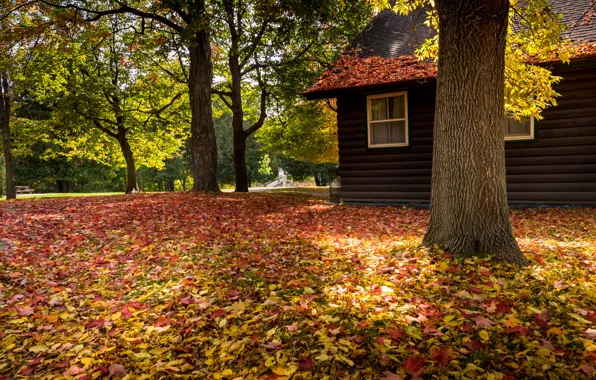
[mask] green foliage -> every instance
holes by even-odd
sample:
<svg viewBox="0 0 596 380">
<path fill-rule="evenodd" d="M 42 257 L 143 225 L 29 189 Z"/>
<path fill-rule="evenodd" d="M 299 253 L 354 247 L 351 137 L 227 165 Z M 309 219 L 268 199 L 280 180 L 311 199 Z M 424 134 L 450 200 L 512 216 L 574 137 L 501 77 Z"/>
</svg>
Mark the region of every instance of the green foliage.
<svg viewBox="0 0 596 380">
<path fill-rule="evenodd" d="M 290 158 L 286 158 L 282 157 L 280 160 L 280 165 L 285 172 L 295 181 L 303 181 L 313 179 L 315 180 L 316 185 L 320 185 L 324 186 L 327 185 L 334 175 L 337 165 L 330 163 L 321 163 L 317 164 L 309 162 L 295 160 Z"/>
<path fill-rule="evenodd" d="M 233 157 L 232 123 L 230 113 L 224 113 L 222 116 L 214 120 L 215 131 L 217 140 L 218 158 L 217 180 L 222 185 L 233 185 L 235 181 L 235 177 Z M 246 159 L 248 176 L 250 184 L 261 184 L 269 182 L 277 178 L 279 170 L 278 162 L 269 155 L 262 148 L 260 143 L 252 136 L 247 139 L 246 154 Z"/>
<path fill-rule="evenodd" d="M 34 154 L 27 157 L 18 159 L 15 164 L 17 185 L 26 185 L 34 188 L 36 193 L 53 193 L 57 191 L 57 181 L 63 181 L 72 183 L 72 191 L 81 193 L 96 192 L 123 192 L 124 171 L 116 165 L 107 165 L 84 159 L 69 159 L 63 156 L 47 159 L 42 159 L 40 154 Z"/>
<path fill-rule="evenodd" d="M 316 163 L 337 163 L 337 114 L 323 101 L 318 102 L 298 102 L 293 105 L 284 107 L 278 110 L 276 117 L 269 120 L 257 135 L 257 139 L 263 146 L 266 151 L 280 153 L 284 156 L 295 160 Z"/>
</svg>

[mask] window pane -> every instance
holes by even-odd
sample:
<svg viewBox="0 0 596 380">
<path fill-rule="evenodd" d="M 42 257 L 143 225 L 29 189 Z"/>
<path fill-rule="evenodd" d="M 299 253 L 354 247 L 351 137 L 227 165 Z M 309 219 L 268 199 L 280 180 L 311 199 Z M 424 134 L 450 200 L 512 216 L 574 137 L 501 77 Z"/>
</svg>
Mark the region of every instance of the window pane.
<svg viewBox="0 0 596 380">
<path fill-rule="evenodd" d="M 375 123 L 370 125 L 371 141 L 373 145 L 380 144 L 387 144 L 391 143 L 390 136 L 390 127 L 388 122 L 382 122 L 380 123 Z"/>
<path fill-rule="evenodd" d="M 387 118 L 387 98 L 380 98 L 376 99 L 371 99 L 371 120 L 386 120 Z"/>
<path fill-rule="evenodd" d="M 531 124 L 530 119 L 523 119 L 520 121 L 506 117 L 505 120 L 505 137 L 524 137 L 531 136 Z"/>
<path fill-rule="evenodd" d="M 402 94 L 401 96 L 397 96 L 388 98 L 389 119 L 396 119 L 405 118 L 405 98 Z"/>
<path fill-rule="evenodd" d="M 389 123 L 391 124 L 390 128 L 391 140 L 392 143 L 405 143 L 406 141 L 406 136 L 405 121 L 397 121 Z"/>
<path fill-rule="evenodd" d="M 402 144 L 406 143 L 405 128 L 405 121 L 397 121 L 395 122 L 388 122 L 374 123 L 370 125 L 371 141 L 372 145 L 385 144 Z"/>
</svg>

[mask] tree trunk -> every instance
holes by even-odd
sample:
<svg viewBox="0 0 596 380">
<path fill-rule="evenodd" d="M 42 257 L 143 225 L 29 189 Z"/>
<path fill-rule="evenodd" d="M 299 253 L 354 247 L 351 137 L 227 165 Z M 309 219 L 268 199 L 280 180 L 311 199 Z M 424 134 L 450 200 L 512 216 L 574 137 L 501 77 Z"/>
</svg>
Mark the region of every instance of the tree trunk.
<svg viewBox="0 0 596 380">
<path fill-rule="evenodd" d="M 202 29 L 196 33 L 194 43 L 189 47 L 190 59 L 189 82 L 189 93 L 192 117 L 191 122 L 191 145 L 194 167 L 195 165 L 193 191 L 203 191 L 220 192 L 216 179 L 217 165 L 217 153 L 215 133 L 212 116 L 212 107 L 211 96 L 213 72 L 211 58 L 211 49 L 208 31 Z"/>
<path fill-rule="evenodd" d="M 315 173 L 314 176 L 315 185 L 317 186 L 321 186 L 321 182 L 319 178 L 317 173 Z"/>
<path fill-rule="evenodd" d="M 123 155 L 126 163 L 126 186 L 125 190 L 126 194 L 137 193 L 139 190 L 136 171 L 134 158 L 133 153 L 128 142 L 127 137 L 126 130 L 123 128 L 118 128 L 118 141 Z"/>
<path fill-rule="evenodd" d="M 246 137 L 244 131 L 238 131 L 234 130 L 233 138 L 234 140 L 233 157 L 235 172 L 235 192 L 248 192 L 249 187 L 249 183 L 245 157 L 246 153 Z"/>
<path fill-rule="evenodd" d="M 182 180 L 182 187 L 183 191 L 186 191 L 186 178 L 185 176 Z"/>
<path fill-rule="evenodd" d="M 174 192 L 175 190 L 175 181 L 173 180 L 168 180 L 167 183 L 168 192 Z"/>
<path fill-rule="evenodd" d="M 491 254 L 500 260 L 525 265 L 527 261 L 521 252 L 513 235 L 509 219 L 506 185 L 504 143 L 504 79 L 505 49 L 509 4 L 509 0 L 439 0 L 437 4 L 440 29 L 440 38 L 434 138 L 430 226 L 422 244 L 429 246 L 436 244 L 459 256 Z"/>
<path fill-rule="evenodd" d="M 235 31 L 232 31 L 232 45 L 229 56 L 229 67 L 231 75 L 231 97 L 233 140 L 233 157 L 235 172 L 235 192 L 248 192 L 249 186 L 245 155 L 246 155 L 246 141 L 248 136 L 244 130 L 244 123 L 242 97 L 241 89 L 242 81 L 241 69 L 237 52 L 238 50 L 238 36 Z"/>
<path fill-rule="evenodd" d="M 5 160 L 6 184 L 6 199 L 16 199 L 15 177 L 14 164 L 12 153 L 10 130 L 10 125 L 11 103 L 10 99 L 8 78 L 6 73 L 2 72 L 0 75 L 0 135 L 2 136 Z"/>
</svg>

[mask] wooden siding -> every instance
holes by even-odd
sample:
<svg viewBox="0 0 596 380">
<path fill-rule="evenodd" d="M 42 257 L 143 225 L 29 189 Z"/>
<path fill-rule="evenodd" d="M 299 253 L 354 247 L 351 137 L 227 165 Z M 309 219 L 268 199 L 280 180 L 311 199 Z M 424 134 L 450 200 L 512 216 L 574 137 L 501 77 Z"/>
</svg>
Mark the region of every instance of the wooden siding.
<svg viewBox="0 0 596 380">
<path fill-rule="evenodd" d="M 342 186 L 341 196 L 344 202 L 388 202 L 425 203 L 430 200 L 431 182 L 433 121 L 434 117 L 435 81 L 408 87 L 395 87 L 338 97 L 338 130 L 340 173 Z M 508 196 L 511 203 L 534 204 L 596 204 L 596 64 L 570 65 L 557 73 L 565 78 L 555 89 L 562 95 L 557 106 L 544 111 L 544 120 L 536 121 L 536 139 L 531 141 L 504 142 L 506 151 Z M 410 146 L 391 148 L 367 148 L 366 96 L 371 94 L 404 91 L 408 91 Z"/>
</svg>

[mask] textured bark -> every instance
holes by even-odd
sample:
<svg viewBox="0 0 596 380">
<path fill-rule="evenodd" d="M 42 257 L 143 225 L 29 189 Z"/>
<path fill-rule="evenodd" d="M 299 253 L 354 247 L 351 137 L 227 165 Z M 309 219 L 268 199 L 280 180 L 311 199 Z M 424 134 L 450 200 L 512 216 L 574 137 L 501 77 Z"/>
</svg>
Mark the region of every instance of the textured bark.
<svg viewBox="0 0 596 380">
<path fill-rule="evenodd" d="M 211 96 L 213 71 L 211 60 L 211 49 L 208 32 L 204 29 L 196 33 L 195 43 L 189 46 L 190 59 L 189 82 L 189 93 L 192 117 L 191 122 L 191 145 L 194 167 L 195 165 L 193 191 L 203 191 L 220 192 L 216 179 L 217 163 L 217 153 L 215 133 L 212 117 Z"/>
<path fill-rule="evenodd" d="M 503 121 L 504 115 L 504 57 L 509 4 L 509 0 L 439 0 L 437 4 L 440 29 L 440 39 L 434 134 L 430 227 L 424 239 L 423 245 L 437 244 L 458 256 L 490 254 L 500 260 L 525 265 L 527 261 L 521 252 L 513 235 L 509 219 L 506 186 Z"/>
<path fill-rule="evenodd" d="M 0 135 L 2 136 L 5 160 L 6 182 L 6 199 L 16 199 L 15 176 L 14 165 L 11 142 L 10 129 L 10 123 L 11 105 L 8 79 L 6 73 L 0 73 Z"/>
<path fill-rule="evenodd" d="M 232 5 L 227 3 L 228 21 L 230 23 L 231 45 L 228 61 L 231 77 L 231 104 L 232 118 L 233 140 L 233 159 L 235 171 L 235 192 L 248 192 L 248 176 L 245 159 L 247 135 L 244 130 L 244 119 L 242 99 L 242 79 L 241 68 L 238 54 L 239 48 L 239 36 L 234 25 L 234 11 Z"/>
<path fill-rule="evenodd" d="M 127 139 L 126 129 L 122 128 L 118 128 L 118 141 L 123 155 L 126 163 L 126 185 L 125 192 L 128 194 L 135 193 L 139 192 L 138 182 L 137 179 L 137 175 L 133 153 Z"/>
</svg>

